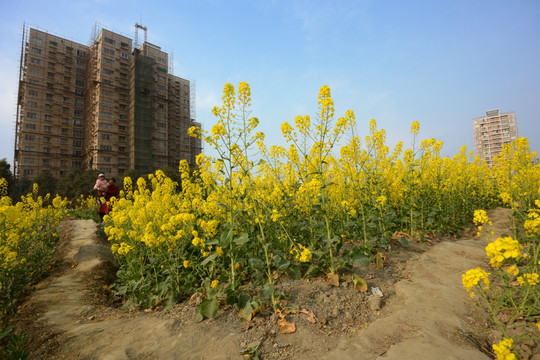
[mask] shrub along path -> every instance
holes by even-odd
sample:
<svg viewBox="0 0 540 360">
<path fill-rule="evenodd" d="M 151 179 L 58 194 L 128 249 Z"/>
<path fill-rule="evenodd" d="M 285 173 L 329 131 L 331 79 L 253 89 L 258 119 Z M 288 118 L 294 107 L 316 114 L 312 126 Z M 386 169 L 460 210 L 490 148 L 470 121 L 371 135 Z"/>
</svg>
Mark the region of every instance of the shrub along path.
<svg viewBox="0 0 540 360">
<path fill-rule="evenodd" d="M 115 263 L 108 246 L 96 236 L 97 225 L 89 220 L 71 220 L 63 223 L 63 240 L 59 252 L 65 265 L 58 273 L 38 285 L 37 290 L 19 309 L 19 328 L 27 333 L 32 358 L 53 359 L 242 359 L 241 351 L 252 352 L 258 347 L 258 354 L 264 359 L 283 358 L 306 359 L 469 359 L 489 359 L 472 342 L 466 341 L 463 335 L 468 326 L 471 311 L 467 294 L 461 284 L 461 274 L 471 268 L 486 265 L 485 250 L 486 240 L 471 238 L 442 242 L 409 259 L 393 285 L 392 296 L 385 296 L 385 304 L 371 323 L 341 331 L 328 329 L 320 319 L 315 325 L 296 317 L 297 331 L 292 334 L 280 334 L 274 316 L 258 316 L 249 324 L 239 318 L 233 308 L 223 309 L 214 319 L 194 323 L 195 309 L 186 302 L 176 305 L 172 310 L 124 312 L 108 305 L 103 285 L 113 282 Z M 489 213 L 496 235 L 508 231 L 508 210 L 498 209 Z M 337 290 L 318 284 L 318 292 L 329 291 L 328 298 L 345 306 L 352 298 L 335 296 Z M 297 286 L 316 286 L 317 280 L 311 280 Z M 316 294 L 316 299 L 325 299 L 324 294 Z M 366 308 L 357 307 L 357 312 L 365 312 Z M 360 314 L 350 314 L 348 310 L 347 317 L 354 317 Z M 337 316 L 333 321 L 337 324 L 341 317 Z"/>
</svg>

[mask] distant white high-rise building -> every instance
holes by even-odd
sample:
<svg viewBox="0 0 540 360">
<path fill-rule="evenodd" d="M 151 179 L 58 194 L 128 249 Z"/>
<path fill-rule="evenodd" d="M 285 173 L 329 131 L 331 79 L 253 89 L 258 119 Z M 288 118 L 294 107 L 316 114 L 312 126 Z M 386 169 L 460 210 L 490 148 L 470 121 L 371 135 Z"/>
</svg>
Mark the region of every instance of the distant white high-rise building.
<svg viewBox="0 0 540 360">
<path fill-rule="evenodd" d="M 473 119 L 473 128 L 476 154 L 486 161 L 489 166 L 493 166 L 493 158 L 501 152 L 503 144 L 510 143 L 518 138 L 518 133 L 515 112 L 503 113 L 502 115 L 498 109 L 486 111 L 485 117 L 482 117 Z"/>
</svg>

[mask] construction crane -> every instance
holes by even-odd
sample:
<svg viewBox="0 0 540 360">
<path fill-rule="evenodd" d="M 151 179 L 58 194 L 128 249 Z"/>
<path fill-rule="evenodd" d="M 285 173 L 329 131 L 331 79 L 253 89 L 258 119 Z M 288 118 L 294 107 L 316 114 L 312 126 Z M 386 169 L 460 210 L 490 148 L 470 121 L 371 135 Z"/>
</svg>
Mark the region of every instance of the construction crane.
<svg viewBox="0 0 540 360">
<path fill-rule="evenodd" d="M 144 30 L 144 42 L 147 42 L 147 27 L 140 25 L 142 24 L 136 23 L 135 26 L 135 42 L 134 47 L 137 48 L 139 47 L 138 40 L 138 29 Z"/>
</svg>

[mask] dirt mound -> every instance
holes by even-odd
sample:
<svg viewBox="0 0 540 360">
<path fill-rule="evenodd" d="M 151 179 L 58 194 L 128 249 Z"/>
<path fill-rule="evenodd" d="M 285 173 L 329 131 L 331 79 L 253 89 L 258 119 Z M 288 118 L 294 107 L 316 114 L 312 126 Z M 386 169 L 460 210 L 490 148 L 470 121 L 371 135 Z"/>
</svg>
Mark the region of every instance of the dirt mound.
<svg viewBox="0 0 540 360">
<path fill-rule="evenodd" d="M 267 314 L 246 322 L 238 317 L 236 307 L 223 308 L 214 319 L 194 323 L 195 309 L 186 303 L 179 304 L 169 310 L 124 312 L 108 305 L 103 286 L 112 282 L 116 265 L 107 244 L 98 238 L 96 224 L 88 220 L 71 220 L 63 224 L 63 240 L 59 253 L 65 262 L 62 271 L 38 285 L 38 289 L 21 307 L 19 328 L 27 332 L 32 359 L 240 359 L 253 352 L 265 359 L 375 359 L 380 357 L 392 359 L 489 359 L 464 334 L 471 319 L 467 296 L 461 284 L 461 274 L 471 268 L 485 264 L 485 240 L 470 238 L 458 240 L 435 240 L 431 243 L 412 243 L 406 248 L 397 245 L 387 254 L 389 262 L 382 268 L 370 267 L 354 268 L 355 272 L 367 280 L 369 288 L 378 287 L 383 294 L 382 298 L 369 292 L 361 293 L 344 280 L 339 287 L 331 286 L 321 279 L 282 282 L 279 286 L 289 295 L 291 307 L 307 310 L 289 314 L 287 319 L 296 324 L 296 333 L 280 334 L 276 315 Z M 508 212 L 499 208 L 490 215 L 497 233 L 507 230 Z"/>
</svg>

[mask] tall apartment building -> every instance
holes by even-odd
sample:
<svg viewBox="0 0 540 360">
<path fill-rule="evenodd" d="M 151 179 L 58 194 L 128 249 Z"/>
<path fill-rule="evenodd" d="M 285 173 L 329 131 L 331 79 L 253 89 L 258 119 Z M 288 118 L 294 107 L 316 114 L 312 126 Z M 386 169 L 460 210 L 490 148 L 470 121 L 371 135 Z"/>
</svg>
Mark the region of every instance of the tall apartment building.
<svg viewBox="0 0 540 360">
<path fill-rule="evenodd" d="M 489 166 L 493 166 L 493 158 L 501 152 L 503 144 L 510 143 L 518 138 L 518 133 L 515 112 L 505 113 L 501 114 L 499 109 L 487 111 L 484 117 L 473 119 L 473 129 L 476 154 L 486 161 Z"/>
<path fill-rule="evenodd" d="M 121 176 L 131 168 L 142 174 L 149 173 L 165 166 L 177 167 L 180 160 L 185 159 L 194 167 L 196 155 L 202 151 L 201 140 L 188 137 L 187 130 L 192 126 L 201 127 L 191 116 L 192 93 L 189 81 L 169 73 L 168 54 L 159 47 L 145 41 L 140 47 L 133 49 L 132 39 L 105 29 L 101 30 L 88 46 L 35 29 L 31 28 L 24 31 L 21 52 L 21 67 L 17 108 L 14 163 L 14 174 L 17 178 L 26 177 L 33 180 L 43 171 L 49 170 L 57 179 L 72 169 L 96 169 L 110 176 Z"/>
</svg>

